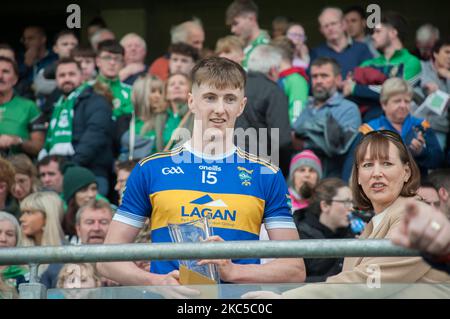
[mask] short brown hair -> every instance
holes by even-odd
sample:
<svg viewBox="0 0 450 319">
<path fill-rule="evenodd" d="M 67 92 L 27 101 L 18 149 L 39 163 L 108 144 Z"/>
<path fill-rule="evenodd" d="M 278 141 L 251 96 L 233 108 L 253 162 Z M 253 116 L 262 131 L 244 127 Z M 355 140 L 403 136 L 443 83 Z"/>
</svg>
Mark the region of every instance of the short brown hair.
<svg viewBox="0 0 450 319">
<path fill-rule="evenodd" d="M 235 0 L 234 2 L 229 5 L 226 11 L 226 25 L 231 25 L 233 22 L 234 18 L 242 14 L 250 13 L 254 13 L 258 18 L 258 7 L 254 1 L 250 0 Z"/>
<path fill-rule="evenodd" d="M 58 69 L 60 65 L 69 64 L 75 64 L 78 69 L 78 70 L 82 71 L 82 69 L 80 63 L 75 60 L 74 58 L 70 57 L 66 57 L 59 59 L 56 63 L 56 70 Z"/>
<path fill-rule="evenodd" d="M 170 45 L 169 49 L 169 53 L 172 54 L 177 54 L 185 56 L 190 57 L 192 58 L 193 62 L 197 62 L 199 58 L 199 52 L 197 49 L 186 43 L 180 42 L 177 43 Z"/>
<path fill-rule="evenodd" d="M 116 167 L 117 167 L 117 171 L 122 170 L 124 170 L 128 172 L 131 172 L 134 168 L 138 162 L 139 161 L 133 160 L 127 160 L 125 161 L 119 162 Z"/>
<path fill-rule="evenodd" d="M 194 67 L 191 74 L 191 81 L 193 86 L 195 84 L 199 86 L 203 83 L 208 83 L 218 89 L 232 88 L 237 89 L 244 89 L 246 82 L 246 74 L 242 66 L 235 62 L 225 58 L 215 57 L 209 57 L 198 62 Z"/>
<path fill-rule="evenodd" d="M 73 58 L 79 57 L 86 58 L 95 58 L 96 56 L 95 52 L 89 47 L 85 47 L 81 46 L 83 47 L 76 47 L 73 49 L 72 50 L 70 56 Z"/>
<path fill-rule="evenodd" d="M 373 159 L 377 158 L 379 159 L 388 158 L 389 147 L 389 143 L 392 143 L 398 150 L 401 162 L 404 164 L 409 165 L 411 172 L 411 176 L 407 182 L 405 182 L 399 196 L 410 197 L 415 196 L 417 191 L 420 186 L 420 171 L 413 157 L 398 134 L 392 131 L 387 130 L 371 131 L 363 137 L 356 148 L 355 153 L 355 159 L 353 163 L 351 181 L 350 185 L 352 190 L 353 199 L 357 207 L 362 210 L 373 210 L 373 206 L 371 202 L 364 192 L 362 188 L 358 183 L 358 167 L 364 159 L 366 153 L 370 145 L 370 158 Z"/>
</svg>

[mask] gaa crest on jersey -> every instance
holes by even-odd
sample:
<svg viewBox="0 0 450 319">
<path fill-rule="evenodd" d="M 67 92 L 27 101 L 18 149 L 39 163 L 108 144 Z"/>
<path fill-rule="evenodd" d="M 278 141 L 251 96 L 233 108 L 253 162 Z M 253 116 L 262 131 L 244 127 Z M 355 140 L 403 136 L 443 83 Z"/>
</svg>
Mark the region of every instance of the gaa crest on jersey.
<svg viewBox="0 0 450 319">
<path fill-rule="evenodd" d="M 238 166 L 237 168 L 239 172 L 239 175 L 238 175 L 241 181 L 243 186 L 251 186 L 252 176 L 254 170 L 249 170 L 245 168 Z"/>
</svg>

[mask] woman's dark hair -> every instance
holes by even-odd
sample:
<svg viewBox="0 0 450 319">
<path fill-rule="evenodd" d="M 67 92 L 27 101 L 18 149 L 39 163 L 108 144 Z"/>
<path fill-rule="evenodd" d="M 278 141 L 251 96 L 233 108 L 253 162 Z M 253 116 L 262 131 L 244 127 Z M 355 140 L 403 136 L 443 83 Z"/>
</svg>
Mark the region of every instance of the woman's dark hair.
<svg viewBox="0 0 450 319">
<path fill-rule="evenodd" d="M 63 218 L 62 224 L 62 228 L 64 232 L 65 235 L 69 235 L 69 237 L 71 237 L 77 235 L 75 226 L 76 224 L 76 214 L 79 208 L 79 207 L 76 203 L 75 196 L 73 196 L 70 200 L 67 206 L 67 209 L 66 213 Z"/>
<path fill-rule="evenodd" d="M 361 186 L 358 182 L 358 171 L 359 165 L 363 162 L 367 151 L 370 145 L 370 150 L 369 159 L 385 159 L 389 158 L 389 146 L 391 142 L 397 149 L 399 154 L 400 160 L 403 164 L 408 165 L 411 171 L 411 175 L 407 182 L 405 182 L 401 191 L 400 196 L 407 197 L 414 197 L 420 185 L 420 171 L 413 157 L 398 134 L 392 131 L 387 130 L 371 131 L 363 137 L 356 148 L 355 153 L 355 159 L 353 163 L 351 181 L 350 185 L 352 192 L 354 202 L 359 209 L 364 210 L 373 210 L 372 204 L 364 192 Z"/>
<path fill-rule="evenodd" d="M 320 202 L 324 201 L 328 204 L 331 204 L 332 200 L 337 194 L 339 189 L 343 187 L 347 186 L 345 182 L 338 178 L 328 178 L 320 181 L 314 189 L 313 194 L 310 200 L 310 205 L 309 203 L 308 211 L 313 213 L 318 216 L 320 216 L 321 212 Z"/>
</svg>

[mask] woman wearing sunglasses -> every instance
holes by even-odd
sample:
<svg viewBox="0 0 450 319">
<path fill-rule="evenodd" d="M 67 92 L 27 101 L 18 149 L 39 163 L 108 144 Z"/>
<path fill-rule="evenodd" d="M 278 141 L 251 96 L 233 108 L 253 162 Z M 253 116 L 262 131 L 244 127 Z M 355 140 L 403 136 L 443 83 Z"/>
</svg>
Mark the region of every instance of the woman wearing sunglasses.
<svg viewBox="0 0 450 319">
<path fill-rule="evenodd" d="M 384 115 L 372 120 L 367 123 L 362 125 L 359 130 L 361 133 L 359 138 L 368 133 L 375 130 L 389 130 L 398 133 L 409 150 L 419 167 L 422 178 L 426 177 L 429 169 L 434 169 L 440 167 L 444 159 L 444 154 L 441 148 L 434 132 L 427 121 L 416 117 L 410 114 L 413 94 L 412 88 L 407 81 L 399 78 L 391 78 L 383 83 L 380 95 L 380 101 Z M 354 160 L 354 154 L 352 149 L 351 149 L 345 162 L 342 176 L 343 180 L 347 181 L 351 172 L 351 166 Z M 356 146 L 357 140 L 354 145 Z"/>
</svg>

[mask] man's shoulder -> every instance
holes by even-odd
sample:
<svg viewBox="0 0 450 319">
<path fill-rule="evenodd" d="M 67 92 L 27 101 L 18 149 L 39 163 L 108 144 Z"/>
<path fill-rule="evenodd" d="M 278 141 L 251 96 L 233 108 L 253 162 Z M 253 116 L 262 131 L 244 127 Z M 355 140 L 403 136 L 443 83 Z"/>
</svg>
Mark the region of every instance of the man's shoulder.
<svg viewBox="0 0 450 319">
<path fill-rule="evenodd" d="M 337 94 L 333 99 L 331 103 L 330 102 L 331 105 L 336 107 L 350 109 L 348 108 L 353 108 L 357 110 L 359 110 L 357 104 L 356 104 L 352 101 L 347 99 L 341 94 Z"/>
<path fill-rule="evenodd" d="M 264 159 L 248 152 L 238 147 L 237 146 L 236 152 L 237 156 L 246 161 L 245 162 L 245 163 L 255 168 L 259 168 L 261 173 L 270 174 L 275 174 L 279 172 L 279 168 L 275 165 Z M 239 170 L 239 166 L 237 163 L 238 168 Z"/>
<path fill-rule="evenodd" d="M 185 149 L 182 145 L 178 147 L 168 151 L 159 152 L 146 157 L 140 160 L 138 164 L 140 167 L 145 168 L 152 166 L 159 166 L 167 164 L 171 164 L 175 166 L 178 164 L 173 161 L 173 157 L 181 154 Z"/>
<path fill-rule="evenodd" d="M 37 106 L 34 101 L 33 101 L 29 99 L 18 95 L 14 95 L 13 99 L 11 100 L 11 104 L 20 105 L 21 108 L 25 107 L 30 108 L 37 108 Z"/>
</svg>

